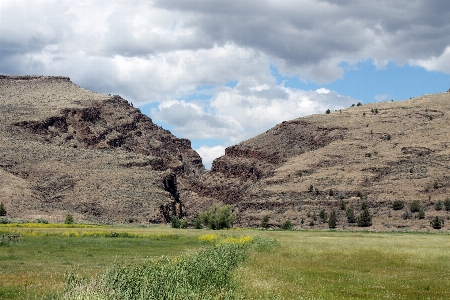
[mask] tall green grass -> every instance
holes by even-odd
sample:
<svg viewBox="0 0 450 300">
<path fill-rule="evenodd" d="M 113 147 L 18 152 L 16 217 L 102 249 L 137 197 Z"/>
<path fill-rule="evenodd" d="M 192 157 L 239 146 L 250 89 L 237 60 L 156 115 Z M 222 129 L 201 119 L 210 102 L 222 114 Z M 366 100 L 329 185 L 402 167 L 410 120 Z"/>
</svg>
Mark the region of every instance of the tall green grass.
<svg viewBox="0 0 450 300">
<path fill-rule="evenodd" d="M 84 281 L 73 274 L 69 275 L 64 299 L 118 299 L 122 300 L 133 299 L 236 299 L 235 285 L 230 272 L 234 268 L 247 257 L 248 243 L 222 243 L 203 250 L 195 254 L 185 255 L 172 258 L 162 258 L 138 264 L 123 265 L 117 264 L 102 275 L 92 280 Z"/>
</svg>

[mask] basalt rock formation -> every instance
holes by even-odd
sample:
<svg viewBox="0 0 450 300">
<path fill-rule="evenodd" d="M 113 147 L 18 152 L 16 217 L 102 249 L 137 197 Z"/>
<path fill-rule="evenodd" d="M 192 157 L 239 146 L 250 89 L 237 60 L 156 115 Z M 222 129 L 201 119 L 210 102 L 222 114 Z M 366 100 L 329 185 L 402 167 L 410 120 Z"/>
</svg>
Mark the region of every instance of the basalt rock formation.
<svg viewBox="0 0 450 300">
<path fill-rule="evenodd" d="M 185 212 L 176 181 L 193 180 L 205 171 L 200 157 L 191 147 L 190 140 L 177 138 L 168 131 L 154 124 L 152 120 L 119 96 L 104 95 L 88 91 L 75 85 L 67 77 L 28 76 L 0 76 L 0 150 L 0 200 L 7 206 L 9 217 L 44 218 L 51 220 L 61 220 L 67 212 L 73 213 L 77 219 L 108 222 L 116 221 L 141 222 L 154 222 L 169 221 L 172 213 L 182 217 Z"/>
<path fill-rule="evenodd" d="M 410 228 L 416 230 L 430 230 L 430 220 L 435 215 L 447 220 L 450 212 L 434 209 L 436 204 L 450 196 L 450 92 L 440 94 L 426 95 L 408 100 L 383 102 L 357 106 L 325 114 L 314 115 L 284 122 L 258 136 L 226 149 L 225 154 L 213 162 L 211 171 L 202 176 L 202 180 L 193 184 L 191 188 L 203 197 L 212 198 L 233 206 L 240 226 L 260 226 L 263 218 L 268 215 L 270 226 L 277 227 L 288 220 L 299 228 L 329 228 L 325 218 L 320 220 L 319 215 L 323 209 L 328 216 L 334 208 L 338 217 L 338 226 L 342 228 L 356 227 L 356 223 L 347 222 L 346 209 L 352 208 L 357 218 L 362 211 L 363 201 L 367 204 L 373 219 L 372 228 L 379 230 L 391 230 L 401 228 Z M 420 219 L 418 212 L 410 212 L 410 205 L 414 200 L 418 200 L 427 217 Z M 404 201 L 404 210 L 394 210 L 392 203 L 397 200 Z"/>
<path fill-rule="evenodd" d="M 8 217 L 28 219 L 44 218 L 50 221 L 63 221 L 66 213 L 71 213 L 79 220 L 102 222 L 137 222 L 152 223 L 169 222 L 173 214 L 191 220 L 214 204 L 230 204 L 236 216 L 238 226 L 260 226 L 263 219 L 270 227 L 278 227 L 285 221 L 291 221 L 296 228 L 328 228 L 326 215 L 336 211 L 338 228 L 359 228 L 347 215 L 347 210 L 353 210 L 356 221 L 367 205 L 372 221 L 370 228 L 380 230 L 433 230 L 429 223 L 435 215 L 445 220 L 443 230 L 449 230 L 450 212 L 440 205 L 450 194 L 450 93 L 426 95 L 408 100 L 373 103 L 332 112 L 308 116 L 284 122 L 257 136 L 226 149 L 225 155 L 215 160 L 210 171 L 204 169 L 200 156 L 191 148 L 190 141 L 173 136 L 170 132 L 154 124 L 152 120 L 119 96 L 104 95 L 85 90 L 64 77 L 28 76 L 0 76 L 0 200 L 7 209 Z M 422 213 L 411 210 L 413 201 L 419 202 Z M 395 210 L 394 201 L 403 201 L 404 208 Z"/>
</svg>

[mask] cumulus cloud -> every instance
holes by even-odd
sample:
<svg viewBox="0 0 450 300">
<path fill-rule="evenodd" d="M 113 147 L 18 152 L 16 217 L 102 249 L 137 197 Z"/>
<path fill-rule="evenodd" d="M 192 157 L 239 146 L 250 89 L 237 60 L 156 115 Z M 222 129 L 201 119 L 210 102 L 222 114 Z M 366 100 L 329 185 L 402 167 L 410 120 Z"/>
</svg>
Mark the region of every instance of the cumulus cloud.
<svg viewBox="0 0 450 300">
<path fill-rule="evenodd" d="M 228 88 L 223 88 L 215 92 L 213 97 L 210 101 L 199 104 L 175 100 L 167 101 L 160 104 L 157 109 L 153 109 L 152 113 L 154 120 L 174 125 L 175 133 L 193 139 L 221 139 L 225 144 L 230 145 L 257 135 L 283 121 L 292 119 L 302 116 L 318 113 L 323 113 L 328 109 L 337 109 L 350 106 L 356 100 L 351 98 L 340 95 L 333 91 L 322 88 L 315 91 L 306 91 L 285 87 L 281 85 L 272 88 L 262 89 L 260 85 L 253 88 L 238 84 L 234 89 Z M 263 90 L 273 94 L 272 98 L 258 94 Z M 256 93 L 247 93 L 252 90 Z"/>
<path fill-rule="evenodd" d="M 13 74 L 40 74 L 69 76 L 77 84 L 95 91 L 121 95 L 137 105 L 153 102 L 159 103 L 158 108 L 153 110 L 151 117 L 172 126 L 176 134 L 193 139 L 221 139 L 221 147 L 243 140 L 264 131 L 279 122 L 305 115 L 348 106 L 354 100 L 330 90 L 305 91 L 286 87 L 278 82 L 270 70 L 274 66 L 282 76 L 296 77 L 303 81 L 321 84 L 343 78 L 346 72 L 341 65 L 351 66 L 368 59 L 380 68 L 391 62 L 421 66 L 428 70 L 450 73 L 450 12 L 448 0 L 397 0 L 362 1 L 358 0 L 300 0 L 296 1 L 256 0 L 241 1 L 209 0 L 96 1 L 92 0 L 63 1 L 47 0 L 36 1 L 20 0 L 1 0 L 0 5 L 0 73 Z M 204 97 L 197 97 L 201 86 L 211 87 L 206 91 L 202 91 Z M 237 84 L 225 86 L 229 81 Z"/>
<path fill-rule="evenodd" d="M 206 168 L 210 169 L 212 164 L 213 160 L 225 154 L 225 147 L 218 145 L 220 146 L 207 147 L 209 146 L 202 146 L 196 150 L 202 158 L 202 160 Z"/>
</svg>

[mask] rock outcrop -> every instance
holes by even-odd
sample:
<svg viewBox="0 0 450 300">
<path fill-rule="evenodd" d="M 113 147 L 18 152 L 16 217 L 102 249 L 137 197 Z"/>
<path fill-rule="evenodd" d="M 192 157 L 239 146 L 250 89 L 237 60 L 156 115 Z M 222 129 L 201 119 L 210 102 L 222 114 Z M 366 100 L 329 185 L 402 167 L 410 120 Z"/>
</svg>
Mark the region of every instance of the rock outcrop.
<svg viewBox="0 0 450 300">
<path fill-rule="evenodd" d="M 1 135 L 0 180 L 2 192 L 2 201 L 9 207 L 8 211 L 11 217 L 42 217 L 61 220 L 66 212 L 74 213 L 77 218 L 93 221 L 131 221 L 154 222 L 169 221 L 171 213 L 181 216 L 185 213 L 182 208 L 182 199 L 177 188 L 177 181 L 193 180 L 205 172 L 201 158 L 192 148 L 189 140 L 175 137 L 168 131 L 154 124 L 152 120 L 119 96 L 102 95 L 82 89 L 74 84 L 66 77 L 28 76 L 0 76 L 0 125 Z"/>
<path fill-rule="evenodd" d="M 317 218 L 322 209 L 329 214 L 333 208 L 337 211 L 341 228 L 356 225 L 348 222 L 343 207 L 352 208 L 358 216 L 363 201 L 367 202 L 373 215 L 374 229 L 389 230 L 396 228 L 430 229 L 429 223 L 433 215 L 445 216 L 446 212 L 435 210 L 433 204 L 450 196 L 450 178 L 448 174 L 450 167 L 450 114 L 450 97 L 448 93 L 426 95 L 406 101 L 376 103 L 348 108 L 328 114 L 314 115 L 284 122 L 258 136 L 226 149 L 225 155 L 213 161 L 211 171 L 202 176 L 202 180 L 193 185 L 193 190 L 205 198 L 212 198 L 233 206 L 241 226 L 260 226 L 263 216 L 269 216 L 271 226 L 278 226 L 288 220 L 301 228 L 327 228 L 327 221 Z M 428 217 L 420 220 L 415 212 L 411 218 L 407 211 L 393 211 L 392 204 L 396 200 L 404 201 L 406 209 L 413 200 L 419 200 Z M 307 225 L 315 223 L 314 227 Z"/>
</svg>

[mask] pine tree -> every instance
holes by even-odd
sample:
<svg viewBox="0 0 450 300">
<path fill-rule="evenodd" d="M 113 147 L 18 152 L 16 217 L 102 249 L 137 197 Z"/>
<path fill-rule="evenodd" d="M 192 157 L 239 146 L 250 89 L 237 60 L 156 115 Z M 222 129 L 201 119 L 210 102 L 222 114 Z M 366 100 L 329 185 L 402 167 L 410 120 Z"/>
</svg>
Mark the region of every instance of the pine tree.
<svg viewBox="0 0 450 300">
<path fill-rule="evenodd" d="M 357 223 L 359 227 L 368 227 L 372 225 L 372 216 L 371 216 L 369 211 L 368 208 L 365 208 L 361 213 L 358 219 Z"/>
<path fill-rule="evenodd" d="M 332 229 L 336 228 L 337 222 L 336 214 L 335 210 L 332 210 L 329 217 L 328 221 L 328 225 L 330 229 Z"/>
</svg>

